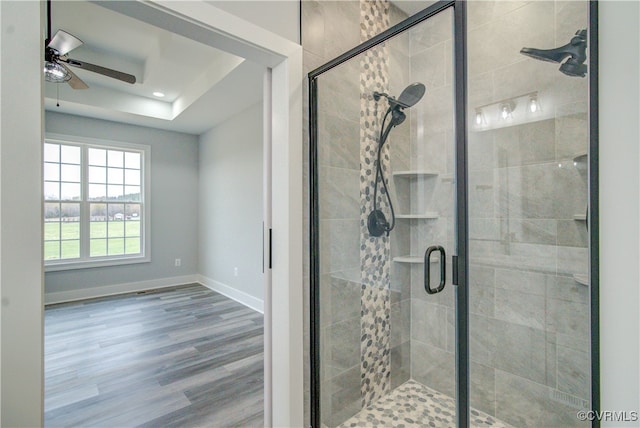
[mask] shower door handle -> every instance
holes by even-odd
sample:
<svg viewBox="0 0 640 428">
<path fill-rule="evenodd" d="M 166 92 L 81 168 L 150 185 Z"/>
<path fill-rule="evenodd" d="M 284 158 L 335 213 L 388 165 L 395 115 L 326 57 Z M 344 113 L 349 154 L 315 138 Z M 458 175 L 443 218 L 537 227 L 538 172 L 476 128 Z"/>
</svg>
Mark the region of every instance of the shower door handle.
<svg viewBox="0 0 640 428">
<path fill-rule="evenodd" d="M 444 248 L 441 246 L 431 246 L 425 251 L 424 260 L 424 285 L 425 291 L 429 294 L 435 294 L 440 292 L 444 289 L 446 280 L 446 257 Z M 439 252 L 440 254 L 440 282 L 437 288 L 431 288 L 430 281 L 431 283 L 430 274 L 430 258 L 432 253 Z"/>
</svg>

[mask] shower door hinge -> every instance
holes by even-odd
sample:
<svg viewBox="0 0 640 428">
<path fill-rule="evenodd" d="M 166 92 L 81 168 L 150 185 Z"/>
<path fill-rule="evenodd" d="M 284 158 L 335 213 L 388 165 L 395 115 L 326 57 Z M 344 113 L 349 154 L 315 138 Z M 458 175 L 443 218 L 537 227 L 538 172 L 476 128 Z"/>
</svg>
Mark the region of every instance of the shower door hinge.
<svg viewBox="0 0 640 428">
<path fill-rule="evenodd" d="M 458 256 L 453 254 L 452 259 L 452 284 L 454 285 L 458 285 Z"/>
</svg>

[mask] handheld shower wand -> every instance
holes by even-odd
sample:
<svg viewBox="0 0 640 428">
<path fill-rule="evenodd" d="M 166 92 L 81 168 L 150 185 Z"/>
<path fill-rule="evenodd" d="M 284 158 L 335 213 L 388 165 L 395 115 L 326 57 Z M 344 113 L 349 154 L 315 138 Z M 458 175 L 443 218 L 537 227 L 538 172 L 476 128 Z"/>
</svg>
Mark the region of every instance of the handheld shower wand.
<svg viewBox="0 0 640 428">
<path fill-rule="evenodd" d="M 390 231 L 395 227 L 395 213 L 381 165 L 381 157 L 382 149 L 392 129 L 405 121 L 406 115 L 403 110 L 411 107 L 417 103 L 423 96 L 425 92 L 425 86 L 421 83 L 413 83 L 406 88 L 397 99 L 387 94 L 378 92 L 373 93 L 374 100 L 379 101 L 382 96 L 388 100 L 389 106 L 384 116 L 380 130 L 379 144 L 378 145 L 373 197 L 373 211 L 368 215 L 367 224 L 369 234 L 374 237 L 379 237 L 386 233 L 388 237 Z M 378 181 L 382 183 L 389 206 L 390 212 L 391 222 L 390 224 L 382 210 L 378 209 L 377 202 Z M 385 124 L 390 114 L 392 116 L 386 129 Z"/>
</svg>

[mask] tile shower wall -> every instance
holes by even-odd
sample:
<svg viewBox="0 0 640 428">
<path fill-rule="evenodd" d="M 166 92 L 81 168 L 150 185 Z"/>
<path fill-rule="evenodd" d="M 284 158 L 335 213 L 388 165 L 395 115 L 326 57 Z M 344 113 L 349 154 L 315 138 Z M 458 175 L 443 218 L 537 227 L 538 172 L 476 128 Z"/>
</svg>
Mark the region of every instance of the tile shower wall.
<svg viewBox="0 0 640 428">
<path fill-rule="evenodd" d="M 587 233 L 584 222 L 573 219 L 587 208 L 586 165 L 577 155 L 586 152 L 588 137 L 586 80 L 562 76 L 556 65 L 527 59 L 517 53 L 522 46 L 549 47 L 564 44 L 576 30 L 586 26 L 586 5 L 580 2 L 469 2 L 469 116 L 473 119 L 474 107 L 537 90 L 546 118 L 537 122 L 489 130 L 469 129 L 469 200 L 471 245 L 471 406 L 517 426 L 576 425 L 575 412 L 589 397 L 589 288 L 574 281 L 573 273 L 587 273 Z M 354 61 L 320 77 L 320 185 L 324 191 L 321 215 L 322 299 L 322 422 L 334 427 L 362 408 L 362 295 L 360 184 L 360 123 L 361 65 Z M 409 220 L 400 221 L 390 238 L 390 257 L 423 252 L 426 245 L 442 242 L 447 249 L 453 248 L 452 192 L 453 148 L 452 122 L 444 114 L 451 109 L 450 23 L 433 21 L 421 31 L 408 32 L 388 43 L 388 92 L 397 95 L 409 82 L 422 81 L 428 86 L 422 108 L 412 110 L 407 124 L 394 130 L 389 143 L 391 170 L 426 169 L 440 173 L 431 185 L 389 180 L 395 204 L 439 213 L 437 221 Z M 455 336 L 452 286 L 438 296 L 427 296 L 422 287 L 422 266 L 391 263 L 389 285 L 389 354 L 391 390 L 411 378 L 453 397 Z M 360 43 L 361 6 L 358 2 L 303 1 L 304 67 L 309 71 Z M 389 9 L 391 25 L 407 17 L 392 5 Z M 308 305 L 308 265 L 305 277 L 305 309 Z M 308 171 L 308 155 L 305 151 L 305 171 Z M 425 136 L 417 140 L 418 128 Z"/>
<path fill-rule="evenodd" d="M 588 142 L 587 103 L 587 79 L 566 76 L 558 70 L 558 65 L 531 59 L 518 54 L 522 46 L 548 48 L 566 44 L 576 31 L 587 27 L 587 2 L 541 2 L 470 2 L 469 10 L 469 117 L 474 120 L 477 107 L 537 91 L 542 110 L 526 124 L 490 129 L 471 123 L 469 137 L 469 193 L 470 273 L 471 405 L 515 426 L 570 426 L 581 425 L 575 416 L 576 409 L 589 404 L 590 389 L 589 366 L 589 287 L 574 281 L 573 274 L 587 274 L 588 245 L 586 224 L 583 220 L 587 203 L 586 155 Z M 520 99 L 516 109 L 527 109 Z"/>
<path fill-rule="evenodd" d="M 432 213 L 435 218 L 411 220 L 409 224 L 410 234 L 409 243 L 412 255 L 422 256 L 428 247 L 434 245 L 443 246 L 447 252 L 447 283 L 443 292 L 429 296 L 424 289 L 424 264 L 415 264 L 410 267 L 411 300 L 410 337 L 410 374 L 414 380 L 451 397 L 455 397 L 455 347 L 453 329 L 455 316 L 453 288 L 450 281 L 451 275 L 450 255 L 455 253 L 454 240 L 454 181 L 453 177 L 454 159 L 454 115 L 453 106 L 454 92 L 452 71 L 453 53 L 452 39 L 453 33 L 453 13 L 448 9 L 409 31 L 409 66 L 410 80 L 425 83 L 427 90 L 424 99 L 411 110 L 409 170 L 427 171 L 437 175 L 401 184 L 407 186 L 405 193 L 411 197 L 410 212 L 422 214 Z M 432 282 L 439 283 L 439 270 L 434 264 Z"/>
<path fill-rule="evenodd" d="M 323 348 L 323 361 L 321 377 L 323 419 L 328 426 L 339 423 L 340 413 L 347 415 L 357 412 L 360 402 L 360 357 L 359 353 L 360 307 L 359 260 L 350 260 L 351 269 L 344 269 L 339 265 L 342 260 L 338 253 L 340 246 L 334 244 L 333 253 L 328 249 L 326 239 L 323 248 L 324 260 L 330 260 L 321 276 L 321 286 L 324 291 L 320 317 L 323 321 L 321 332 L 323 343 L 329 340 L 334 344 Z M 319 144 L 322 177 L 338 179 L 328 168 L 352 178 L 333 182 L 339 193 L 344 183 L 350 183 L 352 187 L 347 194 L 352 196 L 352 207 L 343 209 L 350 216 L 348 220 L 338 213 L 337 205 L 320 214 L 325 225 L 334 224 L 333 235 L 329 239 L 346 235 L 337 228 L 340 223 L 351 228 L 350 242 L 355 242 L 356 247 L 349 250 L 350 255 L 359 256 L 359 182 L 359 89 L 358 84 L 359 70 L 353 69 L 346 73 L 338 73 L 337 77 L 355 77 L 357 81 L 348 81 L 345 86 L 351 89 L 347 97 L 356 103 L 357 107 L 350 112 L 320 104 L 320 108 L 325 108 L 325 123 L 320 125 L 319 140 L 332 144 Z M 325 63 L 359 43 L 360 37 L 359 19 L 360 11 L 358 2 L 346 1 L 306 1 L 302 1 L 302 27 L 303 65 L 305 73 Z M 305 341 L 305 380 L 310 379 L 309 354 L 309 294 L 310 288 L 309 261 L 309 222 L 308 187 L 304 185 L 305 197 L 304 235 L 306 252 L 304 275 Z M 305 116 L 303 133 L 305 140 L 303 157 L 305 182 L 308 182 L 308 116 Z M 305 381 L 305 425 L 310 426 L 310 408 L 309 383 Z M 303 114 L 308 115 L 308 88 L 304 85 Z M 335 412 L 337 417 L 333 420 L 329 417 Z M 343 274 L 331 273 L 332 268 Z M 345 200 L 351 199 L 345 195 Z M 330 220 L 331 216 L 337 221 Z"/>
<path fill-rule="evenodd" d="M 360 410 L 364 403 L 376 398 L 389 390 L 390 359 L 396 361 L 389 347 L 396 344 L 399 333 L 389 331 L 389 322 L 381 331 L 371 319 L 393 317 L 397 312 L 395 305 L 399 300 L 397 294 L 389 291 L 388 283 L 382 287 L 363 287 L 367 269 L 362 269 L 361 238 L 361 139 L 366 145 L 365 129 L 360 113 L 368 99 L 361 99 L 364 87 L 372 86 L 372 80 L 361 74 L 362 67 L 359 61 L 352 61 L 318 79 L 322 90 L 319 95 L 319 183 L 321 190 L 320 212 L 321 242 L 321 286 L 322 398 L 322 420 L 328 425 L 335 426 Z M 326 62 L 406 17 L 387 2 L 380 1 L 356 2 L 348 1 L 326 2 L 304 1 L 303 6 L 303 26 L 304 68 L 308 71 Z M 305 307 L 308 308 L 308 291 L 309 275 L 307 266 L 305 277 Z M 374 328 L 373 334 L 363 342 L 361 337 L 370 327 Z M 371 371 L 371 364 L 379 355 L 385 355 L 386 359 L 377 361 Z M 360 343 L 368 343 L 371 338 L 375 349 L 370 349 Z M 308 384 L 305 415 L 308 421 Z M 308 171 L 308 154 L 305 152 L 305 171 Z M 380 250 L 388 252 L 388 243 Z M 380 90 L 387 83 L 379 82 Z M 308 217 L 304 219 L 308 232 Z M 305 318 L 308 327 L 308 311 Z"/>
</svg>

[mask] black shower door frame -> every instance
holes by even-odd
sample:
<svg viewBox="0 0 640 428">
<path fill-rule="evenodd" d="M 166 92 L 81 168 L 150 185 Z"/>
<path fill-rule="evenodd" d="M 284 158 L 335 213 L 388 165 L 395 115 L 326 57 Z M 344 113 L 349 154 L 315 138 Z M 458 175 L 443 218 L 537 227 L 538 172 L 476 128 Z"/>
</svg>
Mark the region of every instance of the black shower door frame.
<svg viewBox="0 0 640 428">
<path fill-rule="evenodd" d="M 317 428 L 321 427 L 320 412 L 320 310 L 319 230 L 318 157 L 318 108 L 317 77 L 328 71 L 449 8 L 453 8 L 454 13 L 455 127 L 456 201 L 457 255 L 453 259 L 453 284 L 456 288 L 455 298 L 456 318 L 456 347 L 455 354 L 456 376 L 456 411 L 458 427 L 469 427 L 470 396 L 469 341 L 469 261 L 468 234 L 467 119 L 467 5 L 465 0 L 441 0 L 427 8 L 308 73 L 309 104 L 310 256 L 310 406 L 311 427 Z M 589 126 L 590 130 L 589 153 L 589 250 L 591 333 L 591 411 L 600 412 L 599 315 L 599 278 L 598 131 L 598 1 L 590 0 L 589 5 Z M 594 418 L 591 427 L 600 427 L 600 422 Z"/>
</svg>

